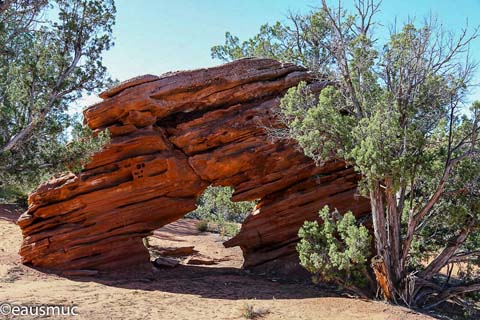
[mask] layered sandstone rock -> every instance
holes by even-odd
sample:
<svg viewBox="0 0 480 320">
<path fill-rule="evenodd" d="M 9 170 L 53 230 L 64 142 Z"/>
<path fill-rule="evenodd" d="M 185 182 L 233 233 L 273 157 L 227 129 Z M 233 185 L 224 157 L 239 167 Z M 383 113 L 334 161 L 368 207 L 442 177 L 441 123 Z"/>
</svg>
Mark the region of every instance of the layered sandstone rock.
<svg viewBox="0 0 480 320">
<path fill-rule="evenodd" d="M 94 130 L 110 130 L 112 141 L 101 151 L 97 153 L 83 171 L 76 175 L 70 173 L 54 178 L 38 187 L 29 197 L 29 210 L 17 221 L 25 236 L 20 252 L 24 263 L 58 270 L 105 270 L 135 267 L 150 261 L 141 239 L 156 229 L 180 218 L 195 208 L 196 200 L 208 185 L 234 186 L 233 200 L 261 200 L 242 226 L 240 234 L 226 243 L 227 246 L 239 246 L 243 249 L 246 267 L 257 266 L 276 259 L 291 256 L 295 251 L 297 232 L 303 221 L 316 219 L 318 210 L 326 204 L 344 211 L 351 209 L 359 216 L 369 212 L 368 200 L 355 197 L 357 175 L 340 160 L 318 167 L 301 153 L 292 141 L 270 141 L 262 127 L 274 124 L 273 112 L 287 89 L 305 80 L 317 89 L 323 87 L 305 69 L 291 64 L 284 64 L 268 59 L 243 59 L 214 68 L 165 74 L 161 76 L 147 75 L 130 80 L 100 95 L 104 101 L 87 109 L 84 114 L 87 123 Z"/>
</svg>

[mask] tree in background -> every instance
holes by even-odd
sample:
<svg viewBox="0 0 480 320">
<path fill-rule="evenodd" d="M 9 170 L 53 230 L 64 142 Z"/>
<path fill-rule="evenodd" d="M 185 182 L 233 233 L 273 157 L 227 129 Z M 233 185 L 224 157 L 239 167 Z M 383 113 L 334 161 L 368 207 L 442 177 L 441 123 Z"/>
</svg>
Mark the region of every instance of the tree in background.
<svg viewBox="0 0 480 320">
<path fill-rule="evenodd" d="M 234 191 L 232 187 L 213 186 L 209 186 L 202 194 L 197 203 L 197 209 L 188 214 L 187 217 L 203 220 L 197 227 L 203 231 L 211 230 L 213 231 L 217 231 L 223 235 L 232 236 L 239 232 L 237 223 L 242 223 L 249 213 L 250 214 L 255 206 L 255 201 L 247 201 L 233 202 L 231 199 Z M 210 226 L 209 223 L 213 224 L 213 230 Z"/>
<path fill-rule="evenodd" d="M 8 0 L 0 2 L 0 45 L 2 52 L 0 56 L 0 177 L 2 190 L 14 188 L 26 191 L 39 182 L 45 175 L 71 166 L 72 155 L 87 157 L 106 141 L 105 134 L 100 134 L 100 139 L 94 138 L 87 128 L 82 128 L 78 120 L 67 112 L 69 106 L 84 94 L 88 94 L 102 89 L 111 81 L 102 62 L 102 54 L 112 46 L 112 27 L 115 21 L 115 6 L 113 0 L 102 1 L 98 0 Z M 78 141 L 66 146 L 72 135 L 66 129 L 75 127 L 73 135 Z M 94 149 L 82 147 L 79 141 L 83 141 Z"/>
<path fill-rule="evenodd" d="M 320 12 L 314 12 L 304 15 L 289 13 L 288 18 L 289 25 L 278 22 L 272 25 L 266 24 L 261 26 L 260 31 L 257 35 L 246 41 L 240 42 L 239 37 L 233 36 L 230 32 L 226 32 L 224 45 L 218 45 L 211 48 L 211 57 L 227 62 L 244 57 L 258 57 L 271 58 L 296 64 L 305 66 L 312 70 L 322 70 L 325 65 L 329 63 L 329 57 L 325 48 L 324 43 L 328 27 Z"/>
<path fill-rule="evenodd" d="M 458 35 L 445 31 L 434 18 L 427 18 L 420 26 L 411 21 L 400 28 L 392 27 L 388 40 L 382 46 L 374 36 L 375 17 L 380 4 L 372 0 L 357 0 L 353 12 L 346 11 L 340 4 L 335 9 L 322 0 L 322 7 L 312 14 L 290 18 L 290 23 L 273 28 L 264 27 L 258 35 L 242 43 L 228 33 L 225 45 L 212 48 L 212 57 L 228 59 L 254 55 L 277 58 L 284 61 L 298 63 L 311 68 L 329 84 L 318 96 L 304 83 L 290 90 L 282 102 L 277 116 L 284 128 L 271 130 L 278 137 L 294 138 L 308 155 L 320 164 L 330 160 L 344 159 L 362 175 L 360 192 L 371 200 L 376 256 L 372 260 L 372 267 L 384 295 L 390 301 L 430 308 L 448 300 L 468 306 L 469 293 L 480 290 L 478 271 L 469 266 L 479 265 L 480 189 L 480 154 L 479 137 L 480 103 L 475 103 L 469 108 L 465 104 L 476 65 L 468 59 L 468 46 L 478 35 L 476 30 L 471 33 L 465 27 Z M 283 44 L 293 43 L 296 38 L 303 52 L 316 52 L 322 59 L 311 61 L 312 56 L 306 56 L 304 61 L 290 51 L 281 49 Z M 464 278 L 453 280 L 451 276 L 452 264 L 460 261 L 467 265 Z M 302 30 L 309 30 L 308 24 L 312 24 L 311 30 L 318 30 L 319 40 L 312 44 Z M 440 272 L 445 267 L 449 268 L 446 276 Z M 317 22 L 313 25 L 310 19 L 314 14 Z M 271 30 L 289 30 L 279 34 Z M 306 28 L 297 28 L 303 22 Z"/>
</svg>

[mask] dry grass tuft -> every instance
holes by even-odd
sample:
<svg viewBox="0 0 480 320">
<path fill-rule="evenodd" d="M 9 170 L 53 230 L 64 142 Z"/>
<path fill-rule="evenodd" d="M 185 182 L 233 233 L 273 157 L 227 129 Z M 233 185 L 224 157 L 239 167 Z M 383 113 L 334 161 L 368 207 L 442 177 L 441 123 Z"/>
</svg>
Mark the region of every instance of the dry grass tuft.
<svg viewBox="0 0 480 320">
<path fill-rule="evenodd" d="M 252 304 L 246 303 L 241 309 L 241 314 L 243 318 L 248 319 L 257 319 L 261 318 L 270 313 L 270 311 L 266 309 L 260 308 L 255 308 Z"/>
</svg>

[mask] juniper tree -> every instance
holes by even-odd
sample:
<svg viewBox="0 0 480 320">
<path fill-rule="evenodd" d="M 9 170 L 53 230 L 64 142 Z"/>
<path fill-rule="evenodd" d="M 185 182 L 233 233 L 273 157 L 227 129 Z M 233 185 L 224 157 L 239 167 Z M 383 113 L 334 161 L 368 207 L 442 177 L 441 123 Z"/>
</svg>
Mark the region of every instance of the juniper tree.
<svg viewBox="0 0 480 320">
<path fill-rule="evenodd" d="M 113 0 L 104 1 L 96 0 L 9 0 L 0 2 L 0 45 L 2 52 L 0 56 L 0 174 L 3 184 L 0 188 L 4 189 L 16 184 L 28 187 L 37 183 L 43 174 L 48 174 L 65 167 L 66 162 L 74 153 L 78 156 L 88 154 L 78 143 L 65 147 L 71 136 L 65 129 L 80 125 L 78 121 L 67 111 L 70 105 L 84 94 L 88 94 L 104 88 L 110 81 L 105 67 L 102 63 L 102 54 L 112 46 L 112 29 L 115 19 L 115 6 Z M 86 128 L 76 131 L 84 134 L 81 139 L 97 144 Z"/>
<path fill-rule="evenodd" d="M 466 26 L 457 34 L 444 30 L 435 18 L 429 17 L 419 24 L 412 20 L 398 28 L 392 26 L 388 39 L 382 44 L 374 35 L 375 18 L 381 4 L 372 0 L 357 0 L 351 13 L 340 5 L 334 9 L 322 0 L 322 7 L 315 13 L 323 27 L 319 47 L 326 56 L 325 63 L 314 70 L 322 81 L 329 84 L 319 95 L 311 92 L 307 84 L 303 83 L 289 91 L 282 101 L 277 120 L 284 125 L 271 131 L 276 137 L 296 139 L 304 152 L 319 164 L 333 160 L 342 159 L 355 168 L 362 178 L 359 190 L 371 203 L 376 255 L 372 261 L 378 282 L 388 300 L 426 307 L 432 307 L 448 299 L 461 302 L 466 293 L 480 290 L 480 283 L 472 268 L 463 279 L 452 282 L 452 278 L 439 275 L 442 268 L 459 261 L 478 264 L 479 245 L 477 232 L 480 226 L 480 152 L 479 139 L 480 103 L 474 103 L 469 107 L 466 102 L 476 65 L 470 61 L 468 51 L 470 43 L 479 36 L 476 29 L 470 32 Z M 240 45 L 238 40 L 226 44 L 238 54 L 256 54 L 250 47 L 270 47 L 258 41 L 260 35 Z M 273 56 L 289 62 L 297 62 L 276 52 Z"/>
<path fill-rule="evenodd" d="M 225 35 L 225 43 L 222 45 L 217 45 L 211 48 L 211 57 L 225 62 L 244 57 L 259 57 L 270 58 L 293 63 L 307 67 L 311 70 L 325 70 L 324 66 L 329 63 L 329 57 L 325 48 L 324 42 L 328 29 L 326 22 L 321 12 L 312 12 L 306 15 L 297 14 L 290 12 L 288 15 L 288 24 L 277 22 L 272 25 L 266 24 L 262 25 L 258 34 L 248 40 L 241 42 L 239 38 L 227 31 Z"/>
</svg>

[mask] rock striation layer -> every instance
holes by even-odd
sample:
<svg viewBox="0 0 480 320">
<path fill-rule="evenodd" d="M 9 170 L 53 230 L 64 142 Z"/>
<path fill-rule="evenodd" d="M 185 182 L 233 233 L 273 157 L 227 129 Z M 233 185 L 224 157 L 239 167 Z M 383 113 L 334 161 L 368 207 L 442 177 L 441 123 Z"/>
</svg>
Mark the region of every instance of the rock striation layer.
<svg viewBox="0 0 480 320">
<path fill-rule="evenodd" d="M 298 229 L 304 221 L 318 219 L 317 211 L 327 203 L 341 211 L 351 210 L 358 216 L 369 212 L 369 201 L 355 196 L 358 177 L 342 160 L 319 167 L 303 155 L 293 141 L 270 141 L 262 127 L 275 123 L 274 110 L 287 89 L 305 80 L 318 90 L 322 87 L 304 68 L 267 59 L 247 58 L 213 68 L 171 73 L 160 76 L 147 75 L 132 79 L 99 95 L 105 100 L 84 110 L 85 122 L 94 130 L 110 130 L 111 140 L 79 174 L 70 173 L 55 177 L 38 187 L 29 197 L 29 209 L 18 219 L 24 238 L 20 253 L 23 263 L 55 270 L 111 270 L 137 267 L 149 261 L 148 252 L 141 241 L 154 230 L 178 219 L 195 209 L 197 199 L 209 184 L 235 187 L 234 201 L 259 199 L 258 205 L 242 226 L 240 233 L 224 245 L 242 247 L 246 267 L 253 267 L 294 255 Z"/>
</svg>

